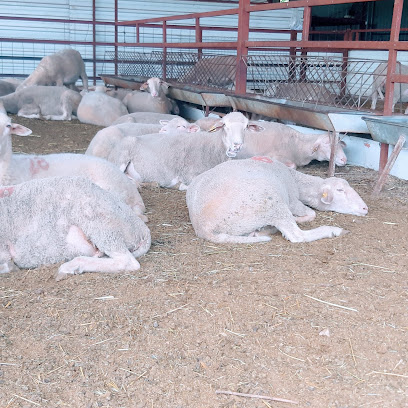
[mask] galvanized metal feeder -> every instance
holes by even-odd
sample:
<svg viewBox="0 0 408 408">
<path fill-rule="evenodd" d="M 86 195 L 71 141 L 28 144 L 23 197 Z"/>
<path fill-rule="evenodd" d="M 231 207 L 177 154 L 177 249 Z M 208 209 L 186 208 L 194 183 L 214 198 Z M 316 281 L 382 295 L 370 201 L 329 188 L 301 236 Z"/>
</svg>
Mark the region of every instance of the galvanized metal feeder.
<svg viewBox="0 0 408 408">
<path fill-rule="evenodd" d="M 395 146 L 387 162 L 378 179 L 373 191 L 373 195 L 378 195 L 384 184 L 388 175 L 392 168 L 402 148 L 408 148 L 407 136 L 408 136 L 408 117 L 385 117 L 367 116 L 369 117 L 361 117 L 366 123 L 373 140 L 383 143 Z"/>
</svg>

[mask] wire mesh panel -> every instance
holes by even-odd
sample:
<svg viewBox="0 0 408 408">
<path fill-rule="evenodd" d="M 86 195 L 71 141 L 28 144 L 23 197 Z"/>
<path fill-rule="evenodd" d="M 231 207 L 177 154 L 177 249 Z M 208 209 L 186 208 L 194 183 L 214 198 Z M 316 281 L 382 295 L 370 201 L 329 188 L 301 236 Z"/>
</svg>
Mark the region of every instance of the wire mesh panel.
<svg viewBox="0 0 408 408">
<path fill-rule="evenodd" d="M 292 55 L 288 53 L 253 54 L 242 58 L 242 63 L 246 64 L 247 70 L 246 93 L 265 98 L 301 102 L 309 106 L 328 105 L 347 109 L 368 110 L 372 107 L 373 85 L 376 78 L 383 79 L 385 74 L 378 69 L 386 70 L 387 62 L 375 60 L 360 60 L 353 58 L 343 58 L 342 54 L 304 55 Z M 150 53 L 125 51 L 118 53 L 118 71 L 121 76 L 140 77 L 144 80 L 156 76 L 173 82 L 220 92 L 234 90 L 237 67 L 236 56 L 193 52 L 172 52 L 154 51 Z M 404 99 L 407 86 L 403 84 L 395 84 L 395 97 Z M 384 89 L 384 80 L 378 85 L 380 92 L 376 91 L 382 98 Z M 108 58 L 114 58 L 114 53 L 109 53 Z"/>
<path fill-rule="evenodd" d="M 234 84 L 236 71 L 236 55 L 200 54 L 196 52 L 172 52 L 154 51 L 150 53 L 132 52 L 118 52 L 118 73 L 122 76 L 150 78 L 154 76 L 164 78 L 169 81 L 215 89 L 227 90 L 234 88 Z M 114 53 L 108 51 L 106 56 L 109 60 L 114 58 Z"/>
<path fill-rule="evenodd" d="M 379 65 L 379 61 L 344 58 L 340 55 L 291 55 L 288 53 L 279 55 L 263 55 L 249 56 L 245 58 L 247 66 L 247 83 L 252 92 L 271 98 L 283 99 L 307 103 L 327 105 L 351 109 L 369 109 L 372 92 L 373 71 Z"/>
</svg>

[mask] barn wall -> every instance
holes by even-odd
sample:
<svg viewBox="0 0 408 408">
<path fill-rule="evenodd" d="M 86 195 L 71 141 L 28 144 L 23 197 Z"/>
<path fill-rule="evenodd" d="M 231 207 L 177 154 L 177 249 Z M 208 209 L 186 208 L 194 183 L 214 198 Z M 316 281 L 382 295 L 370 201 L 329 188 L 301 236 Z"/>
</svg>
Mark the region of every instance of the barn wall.
<svg viewBox="0 0 408 408">
<path fill-rule="evenodd" d="M 56 40 L 69 41 L 93 41 L 93 24 L 60 23 L 54 22 L 49 23 L 39 22 L 2 20 L 0 26 L 0 38 Z M 92 21 L 92 1 L 74 0 L 42 0 L 35 2 L 31 0 L 10 1 L 2 0 L 0 15 L 7 16 L 80 20 Z M 141 19 L 162 16 L 219 10 L 232 7 L 231 5 L 219 4 L 212 2 L 196 2 L 181 0 L 173 0 L 170 7 L 169 1 L 119 0 L 119 21 Z M 0 54 L 7 59 L 0 59 L 0 74 L 29 75 L 42 57 L 67 47 L 69 45 L 49 44 L 35 44 L 12 42 L 0 42 Z M 302 20 L 302 11 L 286 10 L 280 10 L 261 13 L 253 13 L 251 20 L 251 28 L 268 28 L 287 29 L 296 25 L 301 28 Z M 96 21 L 114 22 L 114 0 L 96 0 Z M 237 27 L 237 16 L 214 17 L 200 20 L 203 25 Z M 98 25 L 96 32 L 96 41 L 109 43 L 114 41 L 114 26 Z M 86 64 L 88 76 L 92 76 L 93 47 L 89 45 L 74 45 L 74 48 L 81 52 L 83 58 L 89 60 Z M 169 30 L 168 41 L 194 41 L 194 32 L 183 30 Z M 204 32 L 204 41 L 229 41 L 236 38 L 236 34 L 218 32 Z M 162 41 L 161 30 L 142 29 L 141 34 L 143 41 Z M 119 27 L 119 42 L 135 42 L 135 33 L 133 28 Z M 287 35 L 278 34 L 271 36 L 252 34 L 250 39 L 263 39 L 268 40 L 289 39 Z M 114 64 L 97 63 L 97 73 L 114 73 Z M 104 59 L 106 51 L 113 51 L 113 47 L 105 46 L 97 46 L 96 59 Z M 171 24 L 194 24 L 193 19 Z M 137 49 L 149 53 L 152 49 Z"/>
</svg>

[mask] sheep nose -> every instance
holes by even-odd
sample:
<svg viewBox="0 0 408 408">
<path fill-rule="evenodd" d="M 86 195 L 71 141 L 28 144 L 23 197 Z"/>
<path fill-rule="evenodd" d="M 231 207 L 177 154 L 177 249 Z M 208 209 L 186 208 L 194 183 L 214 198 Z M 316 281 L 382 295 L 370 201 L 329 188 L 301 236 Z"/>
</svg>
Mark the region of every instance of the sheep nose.
<svg viewBox="0 0 408 408">
<path fill-rule="evenodd" d="M 242 145 L 242 143 L 234 143 L 234 151 L 239 151 L 241 149 Z"/>
</svg>

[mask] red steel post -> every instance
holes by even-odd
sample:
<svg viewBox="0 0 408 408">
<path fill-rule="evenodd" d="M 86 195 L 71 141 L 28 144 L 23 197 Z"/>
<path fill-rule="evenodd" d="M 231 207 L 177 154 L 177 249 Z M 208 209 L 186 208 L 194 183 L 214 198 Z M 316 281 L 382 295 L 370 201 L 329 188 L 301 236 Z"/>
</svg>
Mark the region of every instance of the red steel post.
<svg viewBox="0 0 408 408">
<path fill-rule="evenodd" d="M 386 88 L 383 115 L 392 115 L 392 107 L 394 95 L 394 83 L 392 80 L 392 76 L 394 75 L 396 68 L 397 50 L 394 48 L 389 50 L 387 73 L 385 88 Z M 394 0 L 394 6 L 391 27 L 390 42 L 398 42 L 399 38 L 403 5 L 403 0 Z M 388 159 L 389 145 L 381 142 L 379 169 L 380 174 L 382 173 L 386 165 Z"/>
<path fill-rule="evenodd" d="M 197 17 L 195 20 L 195 40 L 197 43 L 202 42 L 202 29 L 200 25 L 200 18 Z M 202 57 L 202 50 L 200 47 L 198 50 L 198 59 L 199 61 Z"/>
<path fill-rule="evenodd" d="M 167 62 L 167 49 L 164 45 L 163 47 L 163 51 L 162 74 L 163 80 L 166 80 L 167 76 L 167 72 L 166 68 Z M 163 35 L 163 44 L 166 44 L 167 42 L 167 32 L 166 21 L 163 21 L 162 25 Z"/>
<path fill-rule="evenodd" d="M 118 24 L 117 26 L 118 20 L 118 0 L 114 0 L 114 8 L 115 8 L 114 12 L 115 26 L 114 39 L 115 43 L 114 50 L 114 68 L 115 76 L 119 75 L 118 74 L 118 49 L 117 45 L 118 41 Z"/>
<path fill-rule="evenodd" d="M 247 67 L 246 63 L 245 58 L 248 54 L 248 48 L 246 44 L 249 38 L 249 25 L 250 13 L 246 10 L 250 5 L 250 0 L 239 0 L 238 25 L 237 52 L 237 64 L 236 79 L 235 92 L 238 94 L 242 94 L 246 93 Z"/>
<path fill-rule="evenodd" d="M 297 81 L 296 74 L 296 47 L 292 47 L 290 48 L 289 67 L 289 75 L 288 82 L 295 82 Z M 293 30 L 291 30 L 290 35 L 290 41 L 297 41 L 297 31 Z"/>
<path fill-rule="evenodd" d="M 93 36 L 92 40 L 93 54 L 93 84 L 95 87 L 96 83 L 96 0 L 93 0 L 92 7 L 92 28 Z"/>
</svg>

